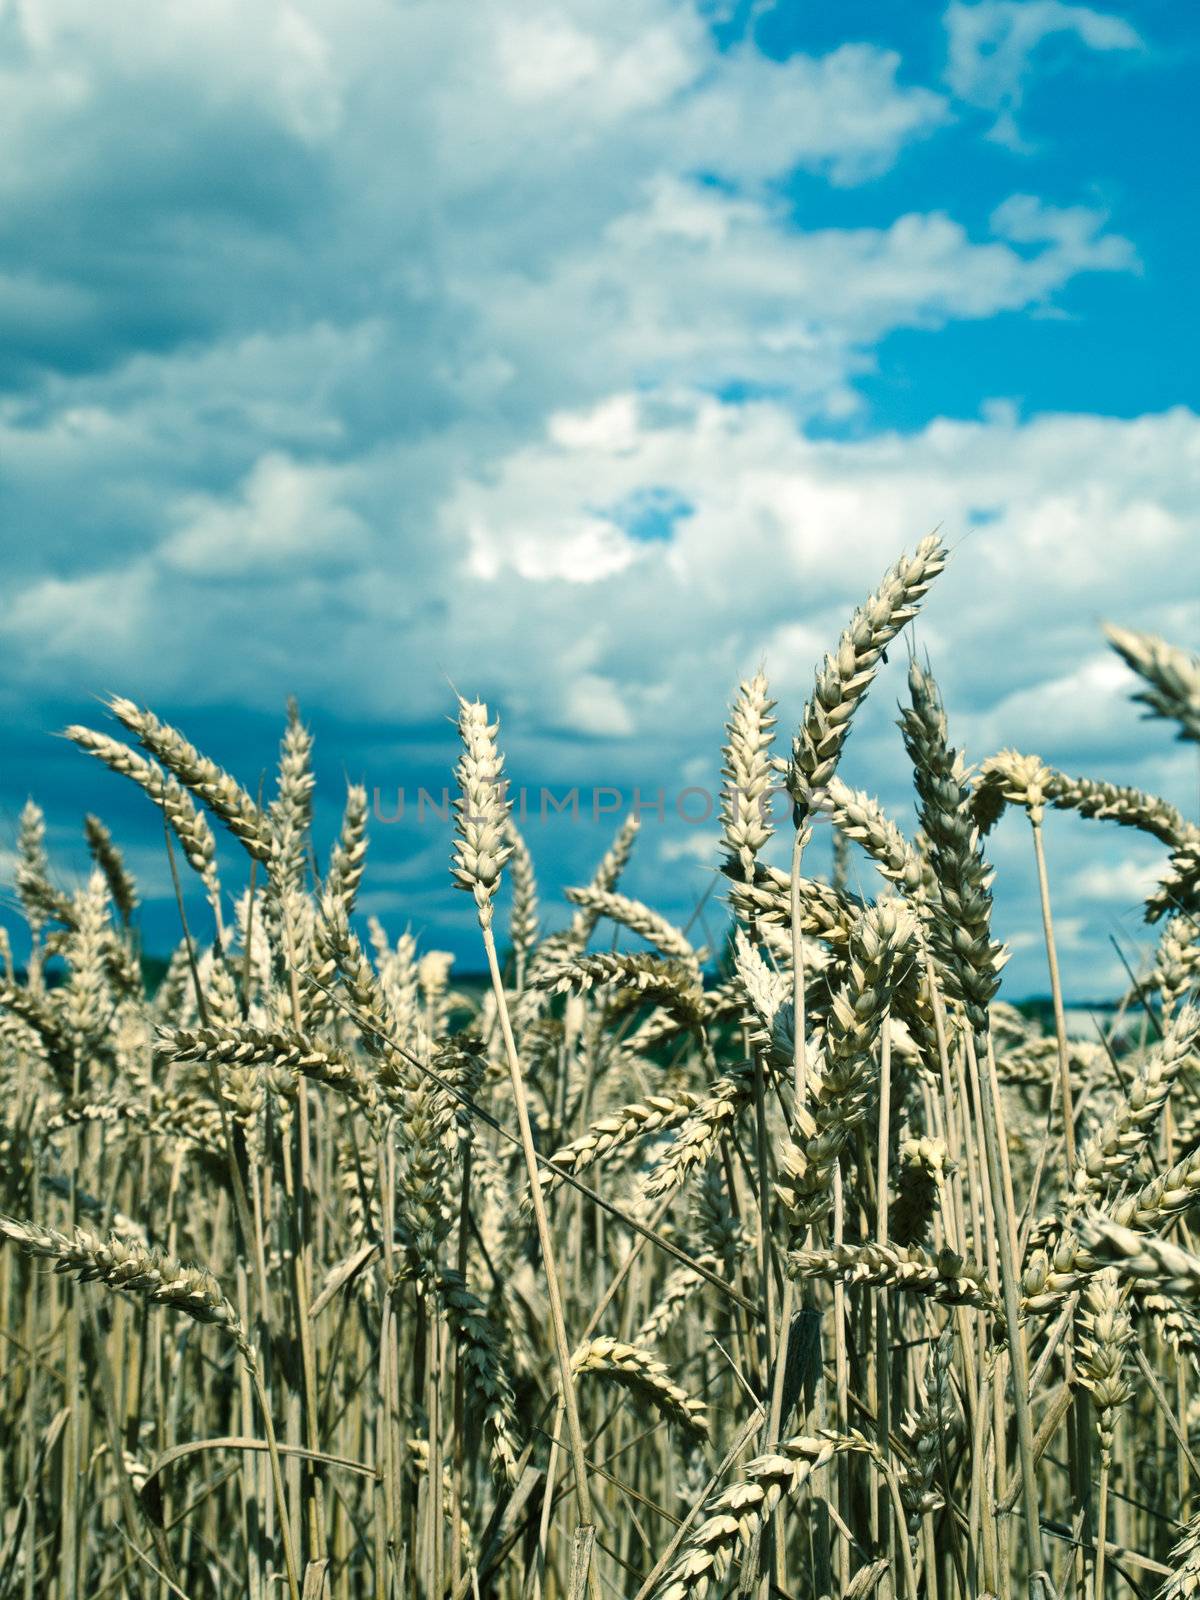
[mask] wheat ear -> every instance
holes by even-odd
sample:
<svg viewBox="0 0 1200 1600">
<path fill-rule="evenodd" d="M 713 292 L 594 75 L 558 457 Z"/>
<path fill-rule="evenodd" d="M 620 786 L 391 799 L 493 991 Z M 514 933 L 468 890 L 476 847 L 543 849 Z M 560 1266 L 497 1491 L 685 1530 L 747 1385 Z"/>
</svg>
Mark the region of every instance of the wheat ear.
<svg viewBox="0 0 1200 1600">
<path fill-rule="evenodd" d="M 559 1283 L 550 1231 L 542 1196 L 522 1070 L 514 1038 L 492 928 L 492 901 L 499 885 L 501 869 L 512 848 L 507 841 L 508 808 L 500 787 L 502 760 L 496 745 L 497 726 L 489 722 L 486 705 L 459 698 L 459 728 L 463 749 L 456 771 L 461 793 L 457 806 L 453 875 L 457 886 L 471 893 L 476 905 L 503 1039 L 542 1258 L 560 1374 L 561 1399 L 569 1437 L 580 1523 L 583 1529 L 592 1530 L 591 1500 Z M 591 1578 L 593 1590 L 599 1592 L 593 1568 Z M 585 1534 L 584 1552 L 591 1550 Z"/>
<path fill-rule="evenodd" d="M 148 1303 L 182 1311 L 197 1322 L 221 1326 L 234 1341 L 256 1390 L 270 1455 L 291 1600 L 300 1600 L 298 1572 L 271 1413 L 254 1349 L 232 1303 L 222 1293 L 213 1275 L 205 1269 L 186 1266 L 171 1256 L 113 1235 L 106 1242 L 77 1225 L 72 1236 L 38 1224 L 0 1216 L 0 1232 L 31 1255 L 53 1261 L 55 1272 L 72 1276 L 83 1282 L 95 1281 L 112 1291 L 137 1295 Z"/>
<path fill-rule="evenodd" d="M 752 679 L 742 683 L 727 726 L 728 740 L 724 752 L 721 816 L 725 873 L 751 883 L 755 877 L 755 859 L 771 838 L 770 802 L 773 780 L 771 749 L 776 718 L 772 714 L 776 702 L 769 698 L 767 678 L 760 670 Z"/>
<path fill-rule="evenodd" d="M 1127 664 L 1143 681 L 1144 686 L 1132 697 L 1147 708 L 1146 715 L 1175 721 L 1179 726 L 1179 739 L 1200 743 L 1200 658 L 1170 644 L 1155 636 L 1109 625 L 1105 629 L 1109 642 Z"/>
<path fill-rule="evenodd" d="M 679 1427 L 693 1440 L 701 1442 L 708 1438 L 708 1421 L 705 1406 L 672 1381 L 665 1363 L 637 1345 L 606 1336 L 592 1338 L 578 1348 L 572 1358 L 572 1370 L 576 1376 L 591 1373 L 623 1386 L 657 1411 L 666 1421 Z"/>
<path fill-rule="evenodd" d="M 745 1465 L 741 1481 L 716 1495 L 706 1506 L 708 1515 L 692 1534 L 678 1556 L 652 1592 L 648 1600 L 705 1600 L 713 1584 L 721 1581 L 738 1553 L 747 1550 L 771 1517 L 782 1499 L 797 1495 L 812 1476 L 841 1453 L 858 1452 L 874 1455 L 874 1448 L 862 1435 L 852 1434 L 845 1436 L 793 1436 Z"/>
<path fill-rule="evenodd" d="M 188 742 L 179 731 L 124 697 L 112 697 L 108 703 L 111 713 L 136 737 L 143 747 L 213 811 L 255 859 L 265 864 L 271 860 L 271 830 L 268 820 L 247 792 L 227 773 Z"/>
</svg>

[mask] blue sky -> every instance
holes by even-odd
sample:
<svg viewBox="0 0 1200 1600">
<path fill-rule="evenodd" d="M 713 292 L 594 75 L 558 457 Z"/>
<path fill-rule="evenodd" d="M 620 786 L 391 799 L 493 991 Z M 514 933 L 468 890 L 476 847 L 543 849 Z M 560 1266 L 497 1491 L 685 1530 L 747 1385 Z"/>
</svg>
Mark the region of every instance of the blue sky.
<svg viewBox="0 0 1200 1600">
<path fill-rule="evenodd" d="M 88 808 L 106 816 L 144 878 L 147 945 L 164 949 L 176 931 L 156 818 L 136 794 L 51 736 L 69 721 L 103 721 L 95 695 L 116 691 L 152 705 L 251 785 L 272 765 L 285 696 L 294 691 L 318 736 L 322 840 L 331 832 L 347 775 L 382 793 L 443 785 L 454 757 L 451 683 L 498 709 L 515 783 L 668 791 L 716 785 L 725 706 L 740 677 L 765 664 L 787 729 L 848 612 L 897 554 L 939 523 L 957 550 L 917 629 L 971 760 L 1011 743 L 1070 769 L 1157 788 L 1196 814 L 1195 756 L 1137 717 L 1098 626 L 1107 617 L 1195 648 L 1200 637 L 1194 100 L 1200 32 L 1195 10 L 1162 0 L 1100 8 L 1043 0 L 925 6 L 746 4 L 331 0 L 133 0 L 115 11 L 72 0 L 0 5 L 0 519 L 6 556 L 0 604 L 1 819 L 9 839 L 27 792 L 43 802 L 65 881 L 82 867 L 77 818 Z M 1048 841 L 1068 985 L 1083 998 L 1119 986 L 1110 936 L 1138 945 L 1137 903 L 1161 854 L 1155 845 L 1055 816 Z M 364 906 L 476 962 L 469 903 L 449 889 L 445 829 L 412 818 L 376 828 Z M 684 823 L 648 815 L 630 888 L 684 918 L 711 880 L 713 829 Z M 904 671 L 892 661 L 851 740 L 844 775 L 908 819 L 912 803 L 894 718 Z M 1013 944 L 1010 993 L 1043 988 L 1028 843 L 1015 818 L 996 833 L 999 931 Z M 588 873 L 613 820 L 530 828 L 546 894 Z"/>
</svg>

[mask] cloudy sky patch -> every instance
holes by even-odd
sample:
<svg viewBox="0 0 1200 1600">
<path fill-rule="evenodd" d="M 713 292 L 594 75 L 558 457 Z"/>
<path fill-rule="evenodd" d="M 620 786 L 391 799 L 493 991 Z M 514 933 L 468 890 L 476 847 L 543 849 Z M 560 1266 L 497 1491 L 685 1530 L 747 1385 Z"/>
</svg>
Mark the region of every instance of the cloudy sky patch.
<svg viewBox="0 0 1200 1600">
<path fill-rule="evenodd" d="M 331 831 L 347 775 L 390 795 L 450 781 L 452 684 L 498 709 L 515 782 L 652 794 L 718 782 L 724 708 L 741 675 L 767 667 L 786 730 L 800 713 L 817 659 L 889 562 L 938 524 L 956 551 L 914 636 L 944 684 L 953 733 L 974 760 L 1011 743 L 1072 769 L 1159 788 L 1194 815 L 1196 763 L 1127 704 L 1128 675 L 1103 648 L 1101 620 L 1158 630 L 1194 649 L 1200 634 L 1200 445 L 1184 142 L 1200 31 L 1185 8 L 990 0 L 930 10 L 849 5 L 819 19 L 785 6 L 474 1 L 193 0 L 101 12 L 79 0 L 0 4 L 0 502 L 6 545 L 0 652 L 9 753 L 0 781 L 9 831 L 28 790 L 40 796 L 75 868 L 75 810 L 104 813 L 126 845 L 153 853 L 154 818 L 133 793 L 49 736 L 66 722 L 101 720 L 93 695 L 118 691 L 153 705 L 252 786 L 273 760 L 285 695 L 296 691 L 319 736 L 320 828 Z M 1118 982 L 1109 936 L 1140 937 L 1127 912 L 1154 863 L 1092 825 L 1054 817 L 1048 844 L 1075 986 Z M 376 827 L 370 905 L 397 928 L 409 922 L 475 959 L 467 919 L 451 897 L 438 825 L 411 815 Z M 684 920 L 712 880 L 701 858 L 710 835 L 667 808 L 633 873 L 633 887 Z M 885 673 L 849 746 L 846 774 L 907 820 L 912 806 L 894 719 L 903 659 Z M 1042 987 L 1030 861 L 1010 818 L 994 838 L 1014 993 Z M 614 823 L 555 816 L 529 830 L 548 888 L 588 873 Z M 165 879 L 151 873 L 145 911 L 151 944 L 174 937 Z"/>
</svg>

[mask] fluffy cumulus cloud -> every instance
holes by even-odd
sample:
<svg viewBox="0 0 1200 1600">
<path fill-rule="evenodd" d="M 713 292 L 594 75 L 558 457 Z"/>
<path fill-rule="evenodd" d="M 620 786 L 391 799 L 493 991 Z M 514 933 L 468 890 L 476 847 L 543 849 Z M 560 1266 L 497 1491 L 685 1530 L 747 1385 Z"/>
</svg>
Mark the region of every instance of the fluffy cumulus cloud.
<svg viewBox="0 0 1200 1600">
<path fill-rule="evenodd" d="M 518 782 L 640 791 L 650 808 L 639 887 L 683 917 L 710 882 L 712 817 L 680 817 L 673 797 L 716 785 L 724 705 L 739 677 L 764 661 L 790 721 L 847 612 L 902 548 L 939 523 L 956 552 L 919 628 L 971 755 L 1016 742 L 1057 763 L 1161 787 L 1186 800 L 1191 777 L 1177 750 L 1122 706 L 1128 678 L 1102 647 L 1101 616 L 1194 639 L 1200 614 L 1178 574 L 1196 547 L 1200 420 L 1187 408 L 1125 419 L 1011 407 L 980 378 L 970 417 L 925 416 L 903 434 L 873 419 L 867 386 L 888 337 L 1068 315 L 1077 284 L 1136 279 L 1141 248 L 1088 192 L 1038 192 L 1026 167 L 979 203 L 894 180 L 960 131 L 972 107 L 1011 117 L 1051 35 L 1103 54 L 1136 47 L 1130 24 L 1056 0 L 951 5 L 946 85 L 924 83 L 894 46 L 859 38 L 782 48 L 679 0 L 638 5 L 274 0 L 133 4 L 103 15 L 78 0 L 0 7 L 0 350 L 0 513 L 26 536 L 9 551 L 0 620 L 3 703 L 47 785 L 75 769 L 37 744 L 34 730 L 89 714 L 89 692 L 117 688 L 203 732 L 249 781 L 267 757 L 268 717 L 294 689 L 321 729 L 332 780 L 364 773 L 382 791 L 445 780 L 450 685 L 484 693 L 502 710 Z M 1064 820 L 1058 834 L 1068 965 L 1086 983 L 1107 981 L 1108 942 L 1154 862 L 1127 847 L 1097 856 L 1096 834 Z M 443 842 L 408 815 L 382 831 L 371 907 L 468 939 L 445 890 Z M 895 663 L 851 745 L 851 775 L 900 810 L 909 804 L 890 708 L 904 683 Z M 995 848 L 1019 887 L 1002 906 L 1019 988 L 1040 985 L 1023 839 L 1005 823 Z M 538 834 L 550 878 L 585 869 L 612 818 L 582 829 L 560 818 Z"/>
<path fill-rule="evenodd" d="M 1062 44 L 1077 52 L 1130 53 L 1142 49 L 1141 36 L 1128 20 L 1115 14 L 1065 0 L 952 0 L 945 17 L 948 51 L 946 82 L 963 101 L 996 114 L 991 138 L 1019 149 L 1024 143 L 1016 122 L 1033 60 Z"/>
</svg>

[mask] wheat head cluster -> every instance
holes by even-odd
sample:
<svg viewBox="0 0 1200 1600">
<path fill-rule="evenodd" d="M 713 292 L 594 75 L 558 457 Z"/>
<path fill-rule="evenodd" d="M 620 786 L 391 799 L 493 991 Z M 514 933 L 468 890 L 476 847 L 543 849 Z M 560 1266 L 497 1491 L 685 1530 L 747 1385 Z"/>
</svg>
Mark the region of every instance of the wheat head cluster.
<svg viewBox="0 0 1200 1600">
<path fill-rule="evenodd" d="M 933 673 L 911 653 L 896 750 L 914 783 L 917 826 L 905 828 L 839 775 L 848 734 L 891 644 L 924 604 L 948 558 L 934 536 L 893 566 L 848 624 L 786 732 L 762 672 L 740 685 L 727 724 L 718 880 L 731 920 L 721 951 L 621 889 L 639 828 L 631 817 L 562 915 L 545 917 L 530 851 L 509 812 L 496 723 L 483 703 L 459 700 L 458 809 L 447 882 L 471 895 L 488 982 L 468 983 L 416 932 L 355 914 L 368 853 L 367 792 L 352 784 L 331 850 L 314 849 L 312 735 L 290 708 L 273 788 L 250 790 L 149 711 L 118 697 L 106 731 L 72 726 L 67 737 L 154 804 L 176 889 L 181 935 L 162 982 L 148 995 L 139 959 L 138 889 L 104 823 L 86 819 L 92 876 L 71 890 L 47 859 L 43 813 L 31 802 L 20 819 L 14 888 L 30 933 L 19 969 L 4 939 L 0 1034 L 0 1598 L 329 1600 L 639 1600 L 1036 1597 L 1187 1596 L 1200 1588 L 1200 1259 L 1189 1229 L 1200 1201 L 1200 829 L 1162 799 L 1006 750 L 970 766 L 955 745 Z M 1146 833 L 1162 846 L 1161 878 L 1145 905 L 1155 947 L 1112 1019 L 1083 1040 L 1068 1035 L 1051 912 L 1055 810 Z M 1053 1028 L 997 999 L 1004 950 L 993 934 L 988 835 L 1008 807 L 1028 823 L 1028 871 L 1039 892 Z M 1200 660 L 1157 639 L 1110 628 L 1148 713 L 1200 744 Z M 833 833 L 832 874 L 812 867 L 817 829 Z"/>
</svg>

